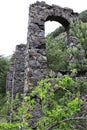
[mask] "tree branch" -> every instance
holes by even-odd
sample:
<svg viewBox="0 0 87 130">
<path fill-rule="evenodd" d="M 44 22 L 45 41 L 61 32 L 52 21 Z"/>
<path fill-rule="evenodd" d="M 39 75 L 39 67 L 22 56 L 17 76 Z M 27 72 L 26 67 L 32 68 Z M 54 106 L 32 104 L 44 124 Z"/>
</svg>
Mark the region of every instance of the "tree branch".
<svg viewBox="0 0 87 130">
<path fill-rule="evenodd" d="M 51 130 L 53 127 L 57 126 L 61 123 L 63 122 L 67 122 L 73 120 L 87 120 L 87 117 L 74 117 L 72 118 L 67 118 L 59 122 L 54 123 L 53 125 L 48 128 L 47 129 L 47 130 Z"/>
</svg>

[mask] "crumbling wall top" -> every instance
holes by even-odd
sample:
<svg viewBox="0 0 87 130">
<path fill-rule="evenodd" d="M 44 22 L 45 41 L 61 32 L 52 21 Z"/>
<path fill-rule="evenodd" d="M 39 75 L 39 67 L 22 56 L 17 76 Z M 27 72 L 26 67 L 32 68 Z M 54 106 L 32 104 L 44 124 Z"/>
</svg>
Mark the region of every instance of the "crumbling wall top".
<svg viewBox="0 0 87 130">
<path fill-rule="evenodd" d="M 38 23 L 40 26 L 41 24 L 40 20 L 41 22 L 42 20 L 42 23 L 47 21 L 49 20 L 53 21 L 57 21 L 61 23 L 63 26 L 67 26 L 67 24 L 68 24 L 73 20 L 79 19 L 78 18 L 78 13 L 75 13 L 72 9 L 68 8 L 64 7 L 66 8 L 59 7 L 61 6 L 54 5 L 50 5 L 46 4 L 43 0 L 42 2 L 37 1 L 37 2 L 31 5 L 30 6 L 29 10 L 30 14 L 28 14 L 32 17 L 34 17 L 34 21 L 31 22 Z"/>
</svg>

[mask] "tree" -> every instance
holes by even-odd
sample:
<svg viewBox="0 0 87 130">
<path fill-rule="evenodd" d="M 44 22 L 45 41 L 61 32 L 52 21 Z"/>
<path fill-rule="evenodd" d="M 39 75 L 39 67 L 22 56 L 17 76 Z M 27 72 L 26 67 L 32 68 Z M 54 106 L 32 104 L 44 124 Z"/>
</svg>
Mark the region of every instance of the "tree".
<svg viewBox="0 0 87 130">
<path fill-rule="evenodd" d="M 51 33 L 53 34 L 51 35 L 48 35 L 46 38 L 46 46 L 47 44 L 46 49 L 47 49 L 46 52 L 47 50 L 47 55 L 48 67 L 53 70 L 57 70 L 58 72 L 58 70 L 65 71 L 66 71 L 67 67 L 67 46 L 65 38 L 65 35 L 67 34 L 63 33 L 60 35 L 58 33 L 58 36 L 55 30 L 55 33 Z M 56 33 L 55 38 L 53 35 L 54 34 Z M 60 31 L 60 28 L 59 29 Z"/>
<path fill-rule="evenodd" d="M 87 22 L 87 10 L 84 11 L 80 13 L 80 18 L 83 22 Z"/>
<path fill-rule="evenodd" d="M 6 91 L 6 80 L 7 72 L 9 67 L 10 61 L 5 58 L 1 56 L 0 57 L 0 94 L 4 95 Z"/>
</svg>

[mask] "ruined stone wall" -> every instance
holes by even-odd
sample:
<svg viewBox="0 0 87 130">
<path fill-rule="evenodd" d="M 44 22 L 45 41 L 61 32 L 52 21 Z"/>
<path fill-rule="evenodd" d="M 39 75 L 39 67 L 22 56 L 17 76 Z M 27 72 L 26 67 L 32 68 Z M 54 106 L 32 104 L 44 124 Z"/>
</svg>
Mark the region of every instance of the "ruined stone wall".
<svg viewBox="0 0 87 130">
<path fill-rule="evenodd" d="M 46 76 L 49 72 L 49 70 L 47 66 L 46 46 L 45 39 L 45 28 L 44 26 L 46 21 L 50 20 L 51 21 L 56 21 L 60 23 L 65 27 L 67 35 L 67 41 L 68 43 L 69 35 L 69 26 L 70 22 L 78 19 L 78 14 L 73 12 L 73 10 L 68 8 L 62 8 L 58 6 L 54 5 L 49 5 L 44 2 L 37 2 L 34 4 L 30 5 L 29 12 L 28 32 L 27 37 L 27 46 L 26 51 L 25 64 L 26 62 L 25 67 L 25 85 L 24 89 L 25 93 L 29 92 L 28 82 L 29 83 L 33 83 L 33 87 L 35 87 L 36 86 L 38 81 Z"/>
<path fill-rule="evenodd" d="M 25 58 L 25 82 L 24 91 L 27 95 L 28 94 L 31 92 L 29 85 L 33 84 L 32 85 L 34 89 L 37 85 L 38 81 L 40 81 L 40 80 L 48 75 L 49 75 L 50 71 L 47 65 L 46 47 L 45 38 L 45 22 L 49 20 L 52 21 L 56 21 L 62 24 L 65 28 L 67 35 L 67 45 L 69 45 L 69 26 L 70 22 L 78 19 L 78 14 L 73 12 L 73 10 L 68 8 L 62 8 L 58 6 L 54 5 L 51 6 L 46 4 L 45 2 L 37 2 L 34 4 L 30 5 L 29 12 L 28 32 L 27 37 L 27 44 Z M 36 104 L 35 109 L 36 110 L 32 112 L 34 116 L 33 122 L 32 124 L 32 128 L 35 128 L 37 120 L 41 117 L 41 110 L 40 106 L 37 105 L 39 104 Z"/>
<path fill-rule="evenodd" d="M 30 5 L 29 12 L 28 32 L 27 37 L 27 45 L 19 45 L 16 47 L 15 58 L 15 59 L 10 68 L 10 70 L 7 77 L 7 90 L 10 91 L 11 95 L 11 97 L 17 93 L 24 93 L 28 94 L 31 92 L 29 86 L 30 85 L 32 84 L 34 89 L 36 87 L 39 80 L 45 77 L 49 74 L 50 71 L 47 65 L 46 47 L 45 38 L 45 28 L 44 26 L 46 21 L 50 20 L 51 21 L 56 21 L 62 24 L 65 28 L 67 36 L 67 47 L 70 47 L 74 49 L 76 48 L 76 45 L 79 45 L 78 41 L 79 40 L 73 37 L 70 37 L 69 32 L 69 25 L 71 21 L 75 21 L 78 20 L 78 14 L 73 12 L 73 10 L 68 8 L 62 8 L 58 6 L 54 5 L 48 5 L 44 2 L 37 2 L 34 4 Z M 36 126 L 35 124 L 37 120 L 41 117 L 41 109 L 36 103 L 36 106 L 37 110 L 33 112 L 34 116 L 32 127 L 35 128 Z M 72 64 L 74 61 L 74 59 L 72 55 L 69 55 L 69 62 Z M 70 68 L 71 69 L 69 65 L 67 70 L 68 72 Z M 78 52 L 81 53 L 82 49 Z M 71 75 L 74 76 L 76 75 Z M 85 79 L 85 74 L 84 77 Z"/>
<path fill-rule="evenodd" d="M 10 69 L 7 75 L 7 79 L 6 90 L 10 92 L 11 99 L 12 97 L 13 99 L 18 92 L 20 94 L 24 92 L 24 80 L 25 66 L 25 51 L 26 45 L 21 44 L 16 46 L 16 50 L 14 56 L 14 60 L 10 67 Z"/>
<path fill-rule="evenodd" d="M 29 86 L 28 88 L 29 83 L 33 83 L 33 87 L 35 87 L 36 86 L 38 81 L 43 78 L 49 74 L 49 70 L 47 66 L 46 46 L 45 39 L 45 28 L 44 26 L 46 21 L 50 20 L 51 21 L 56 21 L 60 23 L 65 27 L 67 35 L 67 44 L 69 44 L 69 25 L 71 21 L 76 21 L 78 18 L 78 14 L 73 12 L 73 10 L 69 8 L 63 8 L 59 6 L 53 5 L 52 6 L 47 4 L 44 2 L 37 2 L 34 4 L 30 5 L 29 10 L 29 19 L 28 26 L 27 41 L 27 45 L 19 45 L 16 47 L 15 58 L 15 59 L 10 68 L 10 70 L 7 76 L 7 90 L 12 91 L 12 87 L 13 88 L 13 92 L 14 94 L 17 92 L 23 91 L 23 84 L 24 86 L 24 91 L 25 93 L 29 92 Z"/>
</svg>

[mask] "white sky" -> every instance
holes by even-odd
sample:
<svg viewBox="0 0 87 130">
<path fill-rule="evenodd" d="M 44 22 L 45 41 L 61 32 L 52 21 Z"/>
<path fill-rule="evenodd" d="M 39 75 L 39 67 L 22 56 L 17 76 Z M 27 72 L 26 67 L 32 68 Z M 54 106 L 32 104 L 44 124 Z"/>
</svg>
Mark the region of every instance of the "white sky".
<svg viewBox="0 0 87 130">
<path fill-rule="evenodd" d="M 27 40 L 27 35 L 28 19 L 28 8 L 31 3 L 35 3 L 37 1 L 35 0 L 0 0 L 0 55 L 4 55 L 5 56 L 10 55 L 14 52 L 15 48 L 16 45 L 22 43 L 26 44 L 27 43 L 26 38 Z M 87 9 L 87 0 L 44 0 L 45 2 L 49 4 L 53 4 L 58 5 L 62 7 L 67 7 L 71 8 L 76 12 L 80 12 L 86 9 Z M 47 22 L 45 26 L 46 26 L 46 34 L 54 30 L 58 27 L 59 24 L 57 23 L 49 22 L 49 23 Z M 40 1 L 42 0 L 38 0 Z"/>
</svg>

